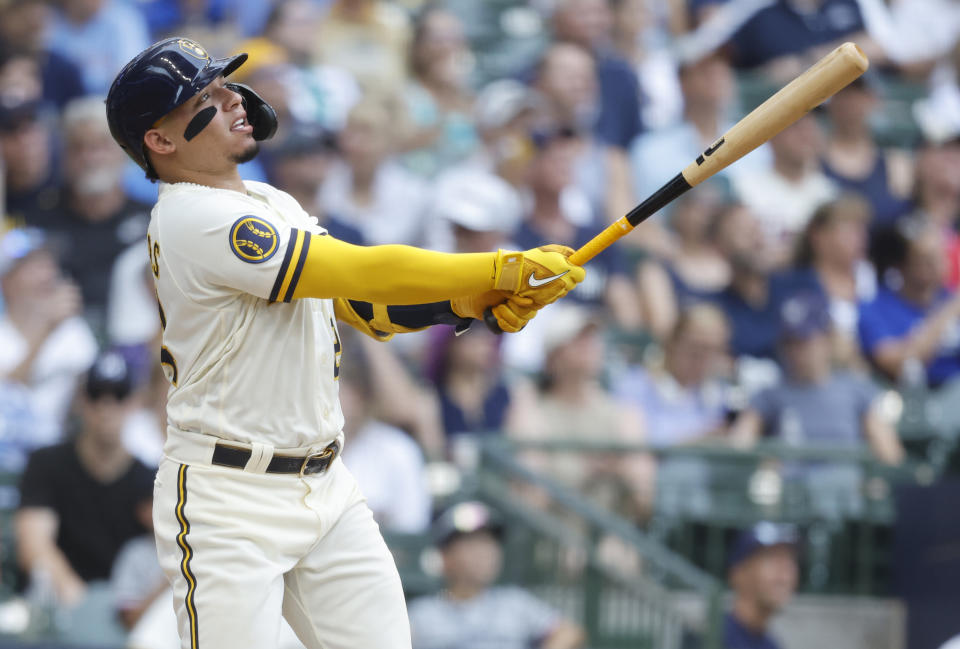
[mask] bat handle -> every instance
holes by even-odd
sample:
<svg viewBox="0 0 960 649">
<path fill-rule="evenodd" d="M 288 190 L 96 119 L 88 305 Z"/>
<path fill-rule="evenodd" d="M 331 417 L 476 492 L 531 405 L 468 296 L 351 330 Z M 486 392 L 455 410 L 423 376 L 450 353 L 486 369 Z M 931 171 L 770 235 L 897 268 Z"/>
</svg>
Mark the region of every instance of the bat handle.
<svg viewBox="0 0 960 649">
<path fill-rule="evenodd" d="M 580 266 L 590 260 L 615 241 L 630 231 L 633 227 L 626 219 L 626 217 L 621 217 L 572 254 L 568 259 L 572 264 Z M 490 307 L 484 311 L 483 317 L 484 323 L 490 331 L 498 335 L 503 333 Z"/>
<path fill-rule="evenodd" d="M 489 307 L 484 310 L 483 316 L 483 320 L 488 330 L 497 335 L 500 335 L 504 333 L 500 327 L 496 317 L 495 316 L 492 311 L 492 307 Z"/>
</svg>

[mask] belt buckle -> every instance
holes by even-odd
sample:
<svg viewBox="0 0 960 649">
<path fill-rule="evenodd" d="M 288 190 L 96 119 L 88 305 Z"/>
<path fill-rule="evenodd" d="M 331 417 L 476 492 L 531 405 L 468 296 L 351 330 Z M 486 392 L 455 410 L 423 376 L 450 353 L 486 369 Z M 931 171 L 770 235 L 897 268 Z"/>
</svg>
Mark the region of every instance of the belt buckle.
<svg viewBox="0 0 960 649">
<path fill-rule="evenodd" d="M 316 453 L 312 453 L 304 457 L 304 458 L 299 471 L 298 477 L 302 478 L 305 475 L 308 463 L 313 459 L 332 459 L 336 453 L 336 449 L 334 445 L 329 445 L 321 451 Z M 330 466 L 328 461 L 326 469 Z"/>
</svg>

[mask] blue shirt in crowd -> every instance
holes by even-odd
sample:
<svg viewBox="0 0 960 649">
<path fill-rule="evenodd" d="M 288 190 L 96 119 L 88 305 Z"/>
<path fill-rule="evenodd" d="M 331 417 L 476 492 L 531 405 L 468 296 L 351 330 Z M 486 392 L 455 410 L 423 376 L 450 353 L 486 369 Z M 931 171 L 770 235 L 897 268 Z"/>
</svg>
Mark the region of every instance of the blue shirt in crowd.
<svg viewBox="0 0 960 649">
<path fill-rule="evenodd" d="M 78 64 L 81 70 L 84 87 L 88 93 L 105 96 L 114 78 L 124 65 L 151 44 L 145 20 L 135 7 L 123 2 L 107 1 L 85 24 L 74 24 L 59 14 L 49 30 L 48 45 L 51 50 Z"/>
<path fill-rule="evenodd" d="M 875 386 L 863 378 L 849 372 L 838 372 L 833 374 L 824 382 L 816 384 L 803 384 L 785 380 L 779 384 L 761 391 L 751 399 L 751 405 L 762 418 L 765 435 L 793 437 L 784 441 L 795 443 L 833 445 L 851 448 L 859 445 L 862 438 L 863 420 L 878 392 Z"/>
<path fill-rule="evenodd" d="M 758 634 L 748 629 L 740 623 L 732 613 L 728 613 L 725 617 L 724 624 L 724 649 L 780 649 L 778 645 L 769 634 L 763 633 Z"/>
<path fill-rule="evenodd" d="M 730 286 L 717 295 L 715 303 L 726 315 L 731 327 L 730 351 L 736 356 L 747 356 L 776 359 L 780 325 L 780 309 L 785 300 L 799 292 L 816 292 L 821 291 L 812 274 L 800 273 L 787 273 L 775 275 L 769 279 L 768 298 L 764 305 L 756 306 L 749 303 Z"/>
<path fill-rule="evenodd" d="M 804 3 L 818 5 L 809 11 L 801 11 L 789 0 L 780 0 L 760 10 L 732 36 L 733 62 L 737 68 L 754 68 L 785 55 L 800 54 L 813 47 L 830 43 L 850 34 L 865 29 L 857 0 L 824 0 L 819 3 Z"/>
<path fill-rule="evenodd" d="M 924 307 L 908 302 L 897 293 L 885 287 L 881 287 L 873 301 L 860 305 L 858 328 L 861 345 L 868 357 L 873 357 L 878 346 L 885 341 L 904 339 L 917 326 L 945 302 L 952 298 L 952 294 L 944 288 L 929 306 Z M 960 327 L 953 326 L 945 334 L 935 355 L 926 367 L 928 383 L 934 388 L 950 379 L 960 375 Z"/>
</svg>

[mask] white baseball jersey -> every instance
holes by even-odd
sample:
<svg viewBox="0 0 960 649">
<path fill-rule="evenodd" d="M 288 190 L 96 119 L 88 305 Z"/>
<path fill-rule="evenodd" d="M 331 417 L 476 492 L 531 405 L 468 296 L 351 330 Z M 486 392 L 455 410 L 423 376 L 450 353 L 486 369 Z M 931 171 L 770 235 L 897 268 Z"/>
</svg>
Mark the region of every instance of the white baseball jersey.
<svg viewBox="0 0 960 649">
<path fill-rule="evenodd" d="M 323 445 L 338 437 L 343 423 L 337 384 L 340 346 L 332 300 L 310 299 L 291 300 L 305 262 L 311 234 L 325 233 L 291 196 L 263 183 L 244 181 L 249 194 L 186 183 L 162 184 L 148 229 L 148 243 L 163 325 L 161 361 L 171 385 L 168 401 L 168 425 L 178 430 L 207 434 L 224 439 L 289 448 Z"/>
</svg>

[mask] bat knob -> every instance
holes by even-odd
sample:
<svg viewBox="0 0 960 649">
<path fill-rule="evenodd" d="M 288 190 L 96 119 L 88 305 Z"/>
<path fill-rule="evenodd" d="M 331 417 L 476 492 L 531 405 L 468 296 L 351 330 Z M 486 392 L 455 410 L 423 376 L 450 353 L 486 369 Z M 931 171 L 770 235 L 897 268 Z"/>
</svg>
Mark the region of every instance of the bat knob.
<svg viewBox="0 0 960 649">
<path fill-rule="evenodd" d="M 503 331 L 500 327 L 496 317 L 492 312 L 492 308 L 488 307 L 483 314 L 483 319 L 486 326 L 492 333 L 499 335 L 503 333 Z"/>
</svg>

